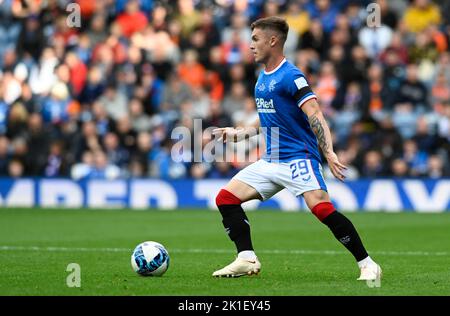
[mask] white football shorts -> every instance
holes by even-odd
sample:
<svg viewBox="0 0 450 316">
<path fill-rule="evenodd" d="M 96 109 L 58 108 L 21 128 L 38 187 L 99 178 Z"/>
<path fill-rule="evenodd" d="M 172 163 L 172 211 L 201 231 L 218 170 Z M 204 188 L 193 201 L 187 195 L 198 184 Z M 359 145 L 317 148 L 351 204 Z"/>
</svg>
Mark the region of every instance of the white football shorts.
<svg viewBox="0 0 450 316">
<path fill-rule="evenodd" d="M 277 162 L 279 163 L 269 162 L 261 159 L 243 169 L 232 178 L 243 182 L 254 188 L 261 196 L 263 201 L 268 199 L 278 192 L 285 188 L 296 196 L 303 194 L 304 192 L 321 189 L 327 191 L 323 177 L 321 164 L 317 160 L 303 159 L 298 159 L 287 162 Z"/>
</svg>

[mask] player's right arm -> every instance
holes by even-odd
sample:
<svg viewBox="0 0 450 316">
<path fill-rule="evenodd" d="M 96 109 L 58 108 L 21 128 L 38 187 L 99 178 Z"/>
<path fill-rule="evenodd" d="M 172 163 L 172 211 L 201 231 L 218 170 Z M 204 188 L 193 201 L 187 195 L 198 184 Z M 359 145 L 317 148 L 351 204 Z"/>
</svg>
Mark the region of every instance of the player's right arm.
<svg viewBox="0 0 450 316">
<path fill-rule="evenodd" d="M 220 141 L 227 142 L 227 141 L 234 142 L 239 142 L 247 138 L 257 135 L 259 130 L 260 123 L 258 118 L 250 125 L 245 127 L 235 128 L 233 127 L 217 128 L 212 131 L 213 135 Z"/>
<path fill-rule="evenodd" d="M 334 176 L 338 179 L 342 181 L 345 179 L 343 172 L 347 167 L 340 163 L 338 159 L 336 154 L 334 153 L 331 135 L 328 125 L 318 104 L 315 99 L 310 99 L 303 104 L 301 108 L 308 118 L 309 123 L 312 130 L 316 136 L 318 143 L 328 163 L 330 169 Z"/>
</svg>

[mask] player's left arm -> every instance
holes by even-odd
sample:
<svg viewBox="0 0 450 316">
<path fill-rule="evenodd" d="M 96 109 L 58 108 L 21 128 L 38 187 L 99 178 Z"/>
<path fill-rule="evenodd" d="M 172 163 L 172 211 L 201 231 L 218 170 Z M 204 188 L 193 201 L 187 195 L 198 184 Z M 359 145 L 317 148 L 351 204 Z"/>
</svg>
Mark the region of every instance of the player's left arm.
<svg viewBox="0 0 450 316">
<path fill-rule="evenodd" d="M 298 69 L 295 69 L 289 73 L 285 81 L 286 92 L 294 99 L 298 107 L 300 107 L 307 117 L 312 130 L 316 137 L 319 145 L 327 161 L 331 171 L 336 178 L 343 181 L 345 178 L 343 171 L 347 167 L 340 163 L 335 153 L 334 154 L 331 134 L 329 128 L 321 110 L 317 102 L 317 98 L 305 77 Z"/>
<path fill-rule="evenodd" d="M 336 154 L 334 153 L 331 134 L 328 125 L 318 104 L 315 98 L 308 100 L 302 104 L 301 108 L 303 112 L 307 115 L 308 119 L 310 125 L 312 130 L 316 136 L 318 143 L 327 161 L 331 171 L 336 178 L 342 181 L 345 179 L 343 172 L 347 167 L 340 163 L 338 159 Z"/>
</svg>

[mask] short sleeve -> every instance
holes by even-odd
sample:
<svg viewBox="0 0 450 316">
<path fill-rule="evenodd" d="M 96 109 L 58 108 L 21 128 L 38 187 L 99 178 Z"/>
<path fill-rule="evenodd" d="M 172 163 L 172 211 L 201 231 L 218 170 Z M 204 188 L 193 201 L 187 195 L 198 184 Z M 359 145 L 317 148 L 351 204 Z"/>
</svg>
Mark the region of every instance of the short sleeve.
<svg viewBox="0 0 450 316">
<path fill-rule="evenodd" d="M 317 99 L 316 95 L 314 94 L 305 77 L 300 71 L 295 71 L 288 76 L 287 85 L 287 90 L 289 95 L 293 97 L 299 108 L 307 101 L 311 99 Z"/>
</svg>

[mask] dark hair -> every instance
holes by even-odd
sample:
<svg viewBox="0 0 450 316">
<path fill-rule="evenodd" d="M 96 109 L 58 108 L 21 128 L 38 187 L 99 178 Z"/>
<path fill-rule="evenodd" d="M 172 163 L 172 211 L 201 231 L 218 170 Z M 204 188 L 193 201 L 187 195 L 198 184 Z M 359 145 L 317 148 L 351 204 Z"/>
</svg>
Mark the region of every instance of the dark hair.
<svg viewBox="0 0 450 316">
<path fill-rule="evenodd" d="M 272 17 L 261 18 L 255 21 L 251 24 L 251 28 L 252 32 L 255 28 L 263 29 L 262 30 L 268 29 L 273 30 L 279 33 L 281 37 L 283 44 L 286 40 L 289 29 L 289 27 L 286 21 L 282 18 L 275 16 L 270 16 Z"/>
</svg>

